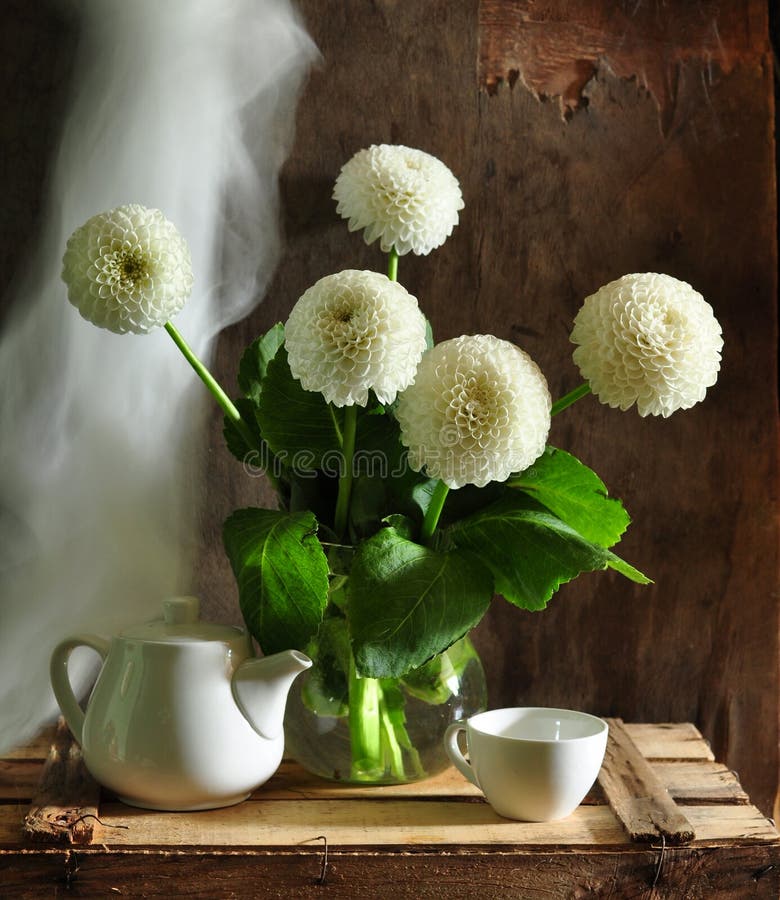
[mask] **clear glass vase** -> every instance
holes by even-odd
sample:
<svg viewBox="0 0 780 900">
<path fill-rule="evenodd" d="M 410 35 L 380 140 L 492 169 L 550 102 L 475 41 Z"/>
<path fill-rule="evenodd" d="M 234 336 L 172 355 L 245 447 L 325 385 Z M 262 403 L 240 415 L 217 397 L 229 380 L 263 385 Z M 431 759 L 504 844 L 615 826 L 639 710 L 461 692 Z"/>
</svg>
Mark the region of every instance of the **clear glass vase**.
<svg viewBox="0 0 780 900">
<path fill-rule="evenodd" d="M 324 630 L 310 653 L 315 660 L 314 667 L 296 680 L 288 698 L 285 720 L 286 753 L 310 772 L 326 779 L 348 783 L 384 785 L 416 781 L 439 773 L 450 765 L 442 740 L 449 724 L 485 710 L 487 701 L 485 677 L 481 662 L 468 636 L 462 639 L 439 656 L 400 679 L 371 679 L 358 677 L 346 637 Z"/>
</svg>

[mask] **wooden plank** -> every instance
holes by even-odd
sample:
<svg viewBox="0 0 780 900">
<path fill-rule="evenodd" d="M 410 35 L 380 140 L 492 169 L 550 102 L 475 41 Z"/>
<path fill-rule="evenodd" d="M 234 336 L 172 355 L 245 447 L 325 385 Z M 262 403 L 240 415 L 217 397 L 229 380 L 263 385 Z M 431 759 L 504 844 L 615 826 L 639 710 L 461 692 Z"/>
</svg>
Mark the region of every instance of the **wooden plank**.
<svg viewBox="0 0 780 900">
<path fill-rule="evenodd" d="M 3 760 L 44 760 L 48 757 L 57 729 L 56 724 L 41 730 L 33 739 L 21 746 L 12 750 L 7 751 L 3 755 Z"/>
<path fill-rule="evenodd" d="M 33 796 L 39 782 L 42 764 L 39 760 L 20 759 L 2 760 L 0 762 L 0 802 L 8 801 L 19 802 L 25 800 L 29 802 Z"/>
<path fill-rule="evenodd" d="M 749 802 L 749 797 L 740 784 L 735 774 L 721 763 L 704 760 L 691 761 L 658 761 L 651 763 L 651 768 L 676 802 L 688 804 L 698 803 L 705 804 L 723 803 L 736 804 Z"/>
<path fill-rule="evenodd" d="M 420 800 L 306 800 L 247 802 L 226 810 L 205 811 L 194 814 L 161 814 L 128 807 L 119 803 L 102 804 L 101 819 L 105 824 L 101 839 L 106 846 L 113 848 L 135 846 L 238 847 L 249 846 L 290 847 L 316 840 L 318 835 L 325 834 L 330 845 L 368 848 L 382 846 L 437 846 L 441 849 L 480 846 L 569 847 L 626 846 L 628 839 L 609 806 L 581 807 L 566 820 L 548 823 L 524 823 L 502 818 L 485 802 Z"/>
<path fill-rule="evenodd" d="M 319 848 L 266 852 L 255 850 L 231 853 L 166 850 L 137 853 L 86 850 L 75 855 L 64 851 L 28 854 L 11 859 L 0 858 L 0 882 L 6 895 L 17 900 L 32 900 L 69 893 L 80 897 L 159 897 L 184 896 L 209 900 L 215 897 L 338 900 L 391 897 L 395 900 L 426 900 L 456 897 L 460 900 L 505 900 L 510 897 L 537 900 L 577 897 L 641 898 L 645 900 L 732 900 L 745 897 L 772 898 L 780 897 L 780 852 L 773 844 L 733 848 L 678 848 L 664 852 L 636 844 L 629 853 L 617 851 L 555 855 L 539 851 L 438 853 L 421 850 L 364 853 L 330 850 L 324 883 L 320 883 L 323 853 Z"/>
<path fill-rule="evenodd" d="M 695 759 L 714 761 L 715 757 L 709 744 L 698 730 L 692 723 L 624 723 L 623 727 L 635 745 L 646 759 L 690 760 Z"/>
<path fill-rule="evenodd" d="M 486 803 L 434 801 L 306 800 L 246 802 L 228 810 L 163 814 L 110 803 L 101 806 L 101 844 L 110 849 L 148 849 L 168 847 L 236 851 L 244 847 L 303 847 L 315 844 L 319 835 L 325 835 L 331 847 L 352 847 L 366 851 L 379 847 L 437 847 L 440 852 L 460 852 L 466 849 L 499 848 L 594 851 L 617 847 L 629 852 L 632 847 L 622 826 L 609 806 L 580 807 L 573 815 L 562 821 L 546 823 L 517 822 L 497 816 Z M 696 847 L 712 844 L 779 842 L 778 833 L 754 806 L 742 805 L 734 807 L 682 807 L 682 811 L 697 830 Z M 11 829 L 0 819 L 0 847 L 19 846 L 18 819 L 16 830 Z"/>
<path fill-rule="evenodd" d="M 151 852 L 146 854 L 85 851 L 68 860 L 66 853 L 30 854 L 3 863 L 3 888 L 15 900 L 38 900 L 43 896 L 59 896 L 69 888 L 73 896 L 88 897 L 131 896 L 255 897 L 306 900 L 354 900 L 358 898 L 392 898 L 396 900 L 428 900 L 437 896 L 465 900 L 547 900 L 569 897 L 645 898 L 649 900 L 710 900 L 714 898 L 773 897 L 780 895 L 780 869 L 774 849 L 764 846 L 709 850 L 678 848 L 661 855 L 658 850 L 636 846 L 631 853 L 607 851 L 591 854 L 567 854 L 565 859 L 538 851 L 487 854 L 455 853 L 444 856 L 427 852 L 382 852 L 370 854 L 333 850 L 329 854 L 324 883 L 320 883 L 322 851 L 217 853 Z"/>
<path fill-rule="evenodd" d="M 242 847 L 307 848 L 324 834 L 332 847 L 348 847 L 371 853 L 373 848 L 404 848 L 409 851 L 432 846 L 445 853 L 486 850 L 516 852 L 535 849 L 551 853 L 575 850 L 586 853 L 635 848 L 609 805 L 582 806 L 566 821 L 550 823 L 520 823 L 498 817 L 475 790 L 452 769 L 431 780 L 390 788 L 335 785 L 310 777 L 289 760 L 269 783 L 268 792 L 258 791 L 252 800 L 231 808 L 198 813 L 158 813 L 136 809 L 111 801 L 101 804 L 101 842 L 106 847 L 146 853 L 156 848 L 189 848 L 198 854 L 209 848 L 236 854 Z M 734 775 L 724 767 L 706 760 L 693 759 L 682 762 L 657 762 L 652 765 L 657 777 L 691 799 L 677 810 L 696 833 L 696 847 L 762 843 L 780 844 L 780 834 L 758 809 L 748 803 Z M 26 845 L 22 829 L 24 808 L 17 803 L 0 803 L 0 849 L 19 850 Z M 60 764 L 70 741 L 61 732 L 56 746 Z M 630 762 L 631 778 L 645 774 L 634 757 L 624 757 Z M 618 739 L 630 729 L 610 721 L 612 734 Z M 691 730 L 677 726 L 660 731 L 690 736 Z M 22 759 L 11 762 L 33 768 L 40 764 Z M 638 785 L 644 791 L 648 784 L 640 777 Z M 649 735 L 653 727 L 643 725 L 642 732 Z M 703 805 L 708 797 L 718 802 Z"/>
<path fill-rule="evenodd" d="M 80 748 L 73 738 L 64 720 L 60 719 L 52 745 L 41 775 L 41 780 L 24 821 L 24 831 L 31 840 L 55 841 L 80 845 L 87 844 L 92 840 L 95 824 L 98 820 L 98 805 L 100 797 L 100 788 L 85 767 Z"/>
<path fill-rule="evenodd" d="M 772 823 L 755 807 L 749 804 L 731 806 L 725 805 L 708 806 L 698 805 L 680 806 L 679 810 L 691 824 L 696 834 L 695 844 L 725 844 L 729 842 L 756 841 L 780 842 L 780 834 Z"/>
<path fill-rule="evenodd" d="M 433 777 L 407 784 L 375 786 L 343 783 L 325 780 L 309 773 L 293 760 L 286 759 L 269 781 L 254 792 L 251 799 L 256 800 L 321 799 L 355 799 L 359 798 L 380 799 L 406 798 L 423 800 L 449 798 L 483 800 L 483 794 L 477 787 L 467 780 L 452 766 Z M 596 783 L 582 802 L 587 805 L 607 802 L 600 787 Z"/>
<path fill-rule="evenodd" d="M 629 736 L 620 719 L 609 719 L 609 736 L 603 765 L 599 777 L 599 782 L 604 790 L 610 805 L 633 841 L 654 842 L 661 838 L 673 845 L 691 842 L 695 836 L 692 826 L 678 808 L 647 762 Z"/>
<path fill-rule="evenodd" d="M 482 793 L 476 786 L 468 782 L 453 766 L 433 777 L 408 784 L 380 786 L 358 785 L 327 781 L 307 772 L 293 760 L 286 759 L 271 779 L 251 795 L 254 800 L 286 800 L 292 798 L 332 799 L 379 798 L 439 798 L 443 797 L 482 798 Z"/>
</svg>

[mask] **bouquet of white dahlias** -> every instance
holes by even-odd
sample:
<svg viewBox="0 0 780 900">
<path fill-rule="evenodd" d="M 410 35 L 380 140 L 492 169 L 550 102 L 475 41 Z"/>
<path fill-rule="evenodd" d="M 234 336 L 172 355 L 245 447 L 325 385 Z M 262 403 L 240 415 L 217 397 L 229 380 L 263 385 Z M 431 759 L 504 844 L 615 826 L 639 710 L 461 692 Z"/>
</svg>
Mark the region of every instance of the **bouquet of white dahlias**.
<svg viewBox="0 0 780 900">
<path fill-rule="evenodd" d="M 333 775 L 350 780 L 404 780 L 424 773 L 401 752 L 411 748 L 396 680 L 405 680 L 433 704 L 447 694 L 445 680 L 469 655 L 452 650 L 480 622 L 496 593 L 524 610 L 542 610 L 558 587 L 583 572 L 609 568 L 640 584 L 649 580 L 612 551 L 630 521 L 620 501 L 610 498 L 599 477 L 566 451 L 546 445 L 551 418 L 590 392 L 612 407 L 665 416 L 700 401 L 717 376 L 723 339 L 712 309 L 689 285 L 661 274 L 625 275 L 586 298 L 570 336 L 584 384 L 552 404 L 545 377 L 527 352 L 492 335 L 466 335 L 437 344 L 416 299 L 397 280 L 399 255 L 429 253 L 450 235 L 463 205 L 459 183 L 443 163 L 421 151 L 383 144 L 361 151 L 342 168 L 333 193 L 341 215 L 389 254 L 387 274 L 347 269 L 319 280 L 298 299 L 285 325 L 278 324 L 248 347 L 239 368 L 240 400 L 231 401 L 169 320 L 186 301 L 193 281 L 188 249 L 172 224 L 158 211 L 130 205 L 94 217 L 74 233 L 65 252 L 63 275 L 71 302 L 85 318 L 112 331 L 144 333 L 163 324 L 224 410 L 227 446 L 240 461 L 265 468 L 278 494 L 279 509 L 239 509 L 224 524 L 224 544 L 238 583 L 241 613 L 264 654 L 292 647 L 308 650 L 317 664 L 304 697 L 313 712 L 348 718 L 352 771 Z"/>
</svg>

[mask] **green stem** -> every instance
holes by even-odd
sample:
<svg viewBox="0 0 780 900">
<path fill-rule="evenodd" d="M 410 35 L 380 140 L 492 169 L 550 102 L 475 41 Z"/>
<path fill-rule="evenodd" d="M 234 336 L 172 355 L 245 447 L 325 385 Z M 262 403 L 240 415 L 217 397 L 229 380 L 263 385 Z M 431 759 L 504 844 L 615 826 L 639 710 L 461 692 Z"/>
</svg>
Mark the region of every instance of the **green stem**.
<svg viewBox="0 0 780 900">
<path fill-rule="evenodd" d="M 380 713 L 381 735 L 384 747 L 385 768 L 396 778 L 402 781 L 406 779 L 403 757 L 403 751 L 397 736 L 395 726 L 389 711 L 384 693 L 380 689 L 379 707 Z"/>
<path fill-rule="evenodd" d="M 351 777 L 356 781 L 366 780 L 370 781 L 382 774 L 383 768 L 380 710 L 380 686 L 377 679 L 359 677 L 356 671 L 354 659 L 350 659 L 349 684 L 349 723 L 352 765 Z"/>
<path fill-rule="evenodd" d="M 399 257 L 395 247 L 392 247 L 388 255 L 388 266 L 387 277 L 392 281 L 397 281 L 398 263 Z"/>
<path fill-rule="evenodd" d="M 436 528 L 446 499 L 450 489 L 444 482 L 439 481 L 434 490 L 428 507 L 423 522 L 420 535 L 420 540 L 422 544 L 427 544 L 430 540 Z"/>
<path fill-rule="evenodd" d="M 566 409 L 578 400 L 592 392 L 589 383 L 585 382 L 559 399 L 552 405 L 551 412 L 551 416 L 554 416 Z"/>
<path fill-rule="evenodd" d="M 357 406 L 353 405 L 345 408 L 342 449 L 343 455 L 343 468 L 340 475 L 337 499 L 334 520 L 334 528 L 340 539 L 344 538 L 347 528 L 349 507 L 353 475 L 353 462 L 357 422 Z"/>
<path fill-rule="evenodd" d="M 250 448 L 258 449 L 254 437 L 241 416 L 240 412 L 230 399 L 211 373 L 194 352 L 174 325 L 169 321 L 164 326 L 174 342 L 220 406 L 225 414 Z"/>
</svg>

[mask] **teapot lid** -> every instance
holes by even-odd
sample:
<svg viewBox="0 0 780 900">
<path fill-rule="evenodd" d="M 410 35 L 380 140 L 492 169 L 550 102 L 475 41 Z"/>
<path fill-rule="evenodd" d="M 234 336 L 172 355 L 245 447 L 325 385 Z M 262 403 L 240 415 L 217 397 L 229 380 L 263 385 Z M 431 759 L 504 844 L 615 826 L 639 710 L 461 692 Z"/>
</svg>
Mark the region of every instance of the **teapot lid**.
<svg viewBox="0 0 780 900">
<path fill-rule="evenodd" d="M 121 637 L 131 639 L 162 643 L 173 643 L 205 641 L 233 642 L 246 636 L 246 631 L 236 626 L 200 622 L 200 603 L 198 598 L 193 596 L 177 596 L 164 599 L 162 604 L 163 618 L 129 628 L 121 632 Z"/>
</svg>

